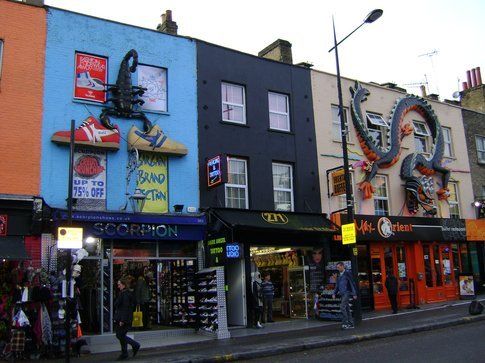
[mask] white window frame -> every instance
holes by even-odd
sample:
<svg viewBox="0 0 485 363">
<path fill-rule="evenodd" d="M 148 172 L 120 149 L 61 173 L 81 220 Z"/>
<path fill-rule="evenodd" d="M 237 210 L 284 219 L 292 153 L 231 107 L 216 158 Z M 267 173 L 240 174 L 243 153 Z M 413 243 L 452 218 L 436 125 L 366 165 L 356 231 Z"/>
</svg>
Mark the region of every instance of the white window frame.
<svg viewBox="0 0 485 363">
<path fill-rule="evenodd" d="M 376 185 L 379 178 L 384 178 L 385 184 L 386 197 L 378 196 L 376 192 L 374 195 L 374 207 L 375 215 L 384 216 L 386 216 L 390 215 L 390 211 L 389 190 L 389 186 L 388 179 L 387 175 L 377 174 L 374 178 L 372 183 L 375 189 L 379 188 L 380 187 Z M 376 207 L 380 200 L 381 201 L 385 202 L 387 206 L 387 210 L 385 214 L 377 214 L 377 208 Z"/>
<path fill-rule="evenodd" d="M 477 135 L 475 135 L 476 146 L 477 152 L 477 157 L 478 163 L 483 164 L 485 164 L 485 136 Z"/>
<path fill-rule="evenodd" d="M 3 60 L 4 46 L 4 40 L 0 38 L 0 81 L 2 77 Z"/>
<path fill-rule="evenodd" d="M 428 154 L 430 153 L 430 142 L 431 134 L 427 125 L 425 122 L 413 120 L 414 135 L 415 145 L 415 150 L 423 153 Z M 416 139 L 423 140 L 424 142 L 424 150 L 420 151 L 421 150 L 418 150 L 418 145 Z"/>
<path fill-rule="evenodd" d="M 456 182 L 449 182 L 448 187 L 451 190 L 453 187 L 454 195 L 456 196 L 456 200 L 452 200 L 451 198 L 448 198 L 449 210 L 450 218 L 455 218 L 459 219 L 461 215 L 460 203 L 459 190 L 458 183 Z M 455 206 L 459 214 L 452 214 L 452 209 L 455 208 Z"/>
<path fill-rule="evenodd" d="M 284 211 L 294 211 L 294 207 L 293 174 L 293 166 L 290 164 L 281 163 L 273 162 L 272 165 L 273 187 L 273 192 L 274 206 L 275 210 Z M 289 170 L 290 188 L 286 188 L 276 187 L 274 181 L 275 176 L 274 172 L 274 168 L 275 166 L 288 168 Z M 290 193 L 290 209 L 282 209 L 277 207 L 278 204 L 275 198 L 274 199 L 275 192 L 279 191 L 287 193 Z"/>
<path fill-rule="evenodd" d="M 447 127 L 442 127 L 443 132 L 444 148 L 444 156 L 447 157 L 454 157 L 454 153 L 452 139 L 452 133 L 451 128 Z"/>
<path fill-rule="evenodd" d="M 247 160 L 241 158 L 231 157 L 227 157 L 228 178 L 228 182 L 225 185 L 225 206 L 228 208 L 236 208 L 232 207 L 228 204 L 229 199 L 228 198 L 228 188 L 240 189 L 244 189 L 245 204 L 243 209 L 249 209 L 248 192 L 248 179 Z M 237 184 L 229 183 L 229 176 L 231 169 L 231 161 L 244 162 L 244 170 L 245 180 L 246 184 Z"/>
<path fill-rule="evenodd" d="M 385 121 L 381 115 L 371 112 L 366 112 L 367 123 L 367 127 L 369 131 L 378 132 L 380 135 L 381 144 L 379 146 L 383 147 L 387 147 L 387 131 L 389 128 L 389 124 Z"/>
<path fill-rule="evenodd" d="M 245 87 L 241 85 L 229 83 L 227 82 L 221 82 L 221 112 L 222 120 L 226 122 L 228 122 L 240 124 L 246 124 L 246 118 L 245 91 Z M 226 101 L 223 100 L 223 87 L 226 86 L 240 88 L 242 91 L 242 104 Z M 234 106 L 238 107 L 242 107 L 242 119 L 241 121 L 237 120 L 233 120 L 225 116 L 224 107 L 224 105 Z"/>
<path fill-rule="evenodd" d="M 272 92 L 268 92 L 268 105 L 269 113 L 270 129 L 274 130 L 285 131 L 289 132 L 290 130 L 290 125 L 289 104 L 289 96 L 281 93 Z M 270 105 L 270 97 L 271 95 L 279 97 L 284 97 L 286 105 L 286 108 L 287 112 L 283 112 L 275 110 L 271 110 Z M 277 127 L 271 123 L 271 115 L 273 114 L 286 117 L 286 126 L 285 128 L 281 128 Z"/>
<path fill-rule="evenodd" d="M 341 131 L 341 124 L 340 119 L 338 114 L 339 110 L 339 106 L 337 105 L 331 105 L 332 128 L 332 137 L 333 141 L 340 142 L 342 142 Z M 350 142 L 350 133 L 347 114 L 347 109 L 343 107 L 343 113 L 344 121 L 347 132 L 346 139 L 347 137 L 347 142 Z M 333 117 L 336 116 L 336 118 Z M 335 110 L 336 112 L 333 111 Z"/>
</svg>

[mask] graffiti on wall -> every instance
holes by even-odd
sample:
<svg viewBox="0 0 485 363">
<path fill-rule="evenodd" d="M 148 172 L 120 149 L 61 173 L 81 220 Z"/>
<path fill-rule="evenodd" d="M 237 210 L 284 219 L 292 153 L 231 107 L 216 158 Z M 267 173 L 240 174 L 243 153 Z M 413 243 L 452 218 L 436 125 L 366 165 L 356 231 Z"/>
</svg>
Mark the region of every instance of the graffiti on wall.
<svg viewBox="0 0 485 363">
<path fill-rule="evenodd" d="M 154 213 L 164 213 L 168 212 L 168 164 L 167 157 L 159 154 L 142 152 L 139 155 L 137 182 L 137 188 L 139 188 L 146 197 L 145 203 L 143 208 L 143 212 Z"/>
</svg>

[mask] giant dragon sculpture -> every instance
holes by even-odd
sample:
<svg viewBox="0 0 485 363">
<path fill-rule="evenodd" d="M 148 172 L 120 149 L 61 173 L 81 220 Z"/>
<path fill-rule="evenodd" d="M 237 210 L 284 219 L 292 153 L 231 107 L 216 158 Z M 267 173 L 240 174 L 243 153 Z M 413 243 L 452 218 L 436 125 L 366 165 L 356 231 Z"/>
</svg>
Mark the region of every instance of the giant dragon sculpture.
<svg viewBox="0 0 485 363">
<path fill-rule="evenodd" d="M 444 141 L 442 129 L 438 119 L 430 105 L 422 98 L 412 95 L 408 95 L 397 100 L 391 112 L 387 134 L 388 146 L 381 146 L 368 130 L 366 119 L 362 114 L 361 103 L 365 102 L 370 94 L 369 90 L 363 87 L 356 81 L 355 87 L 350 89 L 352 95 L 351 106 L 351 115 L 359 143 L 368 161 L 365 168 L 366 172 L 364 180 L 359 184 L 359 188 L 363 193 L 364 199 L 370 199 L 375 191 L 372 181 L 380 168 L 388 168 L 397 163 L 401 155 L 401 143 L 404 137 L 413 133 L 413 126 L 409 123 L 405 123 L 404 119 L 407 113 L 414 111 L 421 115 L 430 129 L 433 142 L 431 155 L 427 157 L 421 153 L 414 153 L 405 157 L 402 163 L 400 176 L 405 181 L 406 199 L 407 208 L 411 214 L 415 214 L 421 204 L 426 214 L 431 215 L 436 214 L 436 207 L 433 202 L 432 190 L 429 186 L 429 178 L 437 172 L 441 174 L 441 187 L 437 192 L 439 200 L 447 199 L 449 195 L 448 186 L 450 171 L 441 165 L 444 152 Z M 414 170 L 418 171 L 426 177 L 416 177 Z"/>
</svg>

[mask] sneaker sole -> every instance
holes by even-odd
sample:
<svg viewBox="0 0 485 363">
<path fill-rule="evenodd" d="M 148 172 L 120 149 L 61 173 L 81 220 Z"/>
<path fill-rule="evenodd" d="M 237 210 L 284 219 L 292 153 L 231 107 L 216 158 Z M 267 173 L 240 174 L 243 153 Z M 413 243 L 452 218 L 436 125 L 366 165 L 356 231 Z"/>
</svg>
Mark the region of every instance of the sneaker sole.
<svg viewBox="0 0 485 363">
<path fill-rule="evenodd" d="M 75 140 L 74 144 L 81 145 L 90 146 L 96 148 L 100 148 L 113 149 L 118 150 L 120 146 L 119 147 L 119 143 L 111 142 L 98 142 L 94 143 L 90 141 L 77 141 Z M 65 144 L 69 144 L 70 142 L 70 138 L 61 137 L 61 136 L 54 135 L 51 137 L 51 141 L 56 143 Z"/>
</svg>

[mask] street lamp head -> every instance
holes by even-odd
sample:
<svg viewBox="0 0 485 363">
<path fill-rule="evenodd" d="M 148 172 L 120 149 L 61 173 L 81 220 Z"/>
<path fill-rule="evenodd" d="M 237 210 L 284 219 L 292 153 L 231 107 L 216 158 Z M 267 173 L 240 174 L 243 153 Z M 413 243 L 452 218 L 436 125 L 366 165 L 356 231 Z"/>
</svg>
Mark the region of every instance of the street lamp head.
<svg viewBox="0 0 485 363">
<path fill-rule="evenodd" d="M 383 13 L 383 10 L 381 9 L 375 9 L 369 13 L 366 17 L 364 21 L 364 23 L 372 23 L 381 17 Z"/>
</svg>

